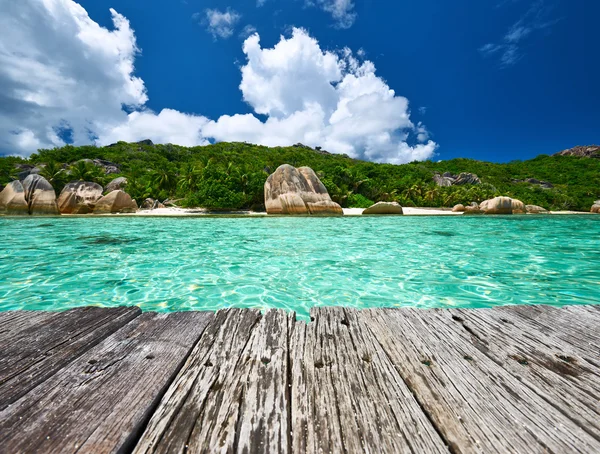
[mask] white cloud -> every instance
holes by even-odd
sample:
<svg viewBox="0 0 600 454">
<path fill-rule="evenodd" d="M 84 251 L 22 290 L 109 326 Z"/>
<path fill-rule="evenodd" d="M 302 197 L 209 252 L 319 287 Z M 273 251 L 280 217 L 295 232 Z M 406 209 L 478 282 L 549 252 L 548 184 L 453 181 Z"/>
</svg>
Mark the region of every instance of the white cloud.
<svg viewBox="0 0 600 454">
<path fill-rule="evenodd" d="M 257 32 L 257 28 L 250 24 L 247 24 L 242 30 L 239 34 L 239 37 L 245 39 L 250 36 Z"/>
<path fill-rule="evenodd" d="M 547 5 L 545 0 L 536 0 L 522 16 L 519 20 L 512 25 L 499 43 L 488 43 L 478 49 L 486 57 L 498 55 L 501 63 L 502 67 L 512 66 L 523 57 L 520 47 L 522 41 L 530 37 L 535 32 L 546 29 L 555 24 L 557 20 L 549 20 L 548 17 L 553 8 Z M 502 7 L 507 2 L 503 2 L 496 7 Z"/>
<path fill-rule="evenodd" d="M 424 125 L 414 126 L 409 117 L 407 98 L 396 95 L 383 80 L 376 75 L 373 63 L 369 61 L 360 62 L 347 48 L 338 54 L 322 50 L 317 41 L 301 29 L 294 29 L 291 38 L 283 38 L 272 48 L 262 48 L 257 33 L 243 43 L 248 62 L 242 68 L 242 81 L 240 86 L 244 99 L 257 113 L 269 116 L 264 123 L 252 114 L 225 116 L 207 124 L 203 129 L 203 135 L 220 140 L 238 140 L 274 146 L 300 142 L 312 146 L 320 146 L 331 152 L 347 154 L 351 157 L 396 163 L 427 159 L 433 155 L 437 145 L 429 139 Z M 412 134 L 417 141 L 424 142 L 411 147 L 406 141 Z"/>
<path fill-rule="evenodd" d="M 205 19 L 204 23 L 208 32 L 212 34 L 214 39 L 223 38 L 221 39 L 226 39 L 233 35 L 235 27 L 241 18 L 241 15 L 235 11 L 227 7 L 227 10 L 222 12 L 215 9 L 205 9 Z"/>
<path fill-rule="evenodd" d="M 59 0 L 24 0 L 17 2 L 0 2 L 0 134 L 0 153 L 27 154 L 38 147 L 52 147 L 63 143 L 57 133 L 57 128 L 71 127 L 75 143 L 89 143 L 89 131 L 92 122 L 110 123 L 123 121 L 127 116 L 122 110 L 122 104 L 137 108 L 148 101 L 143 81 L 133 75 L 135 55 L 138 51 L 133 31 L 125 18 L 111 8 L 114 30 L 109 31 L 90 19 L 85 9 L 73 1 Z"/>
<path fill-rule="evenodd" d="M 214 122 L 206 117 L 165 109 L 157 114 L 146 107 L 147 97 L 144 82 L 134 75 L 134 60 L 138 52 L 135 37 L 127 19 L 112 10 L 114 30 L 103 28 L 89 18 L 85 10 L 71 0 L 28 0 L 0 3 L 0 112 L 0 154 L 20 154 L 26 156 L 37 149 L 65 145 L 60 131 L 69 130 L 75 146 L 92 142 L 104 145 L 121 140 L 136 141 L 148 138 L 157 143 L 174 143 L 188 146 L 206 144 L 208 140 L 245 141 L 268 145 L 289 145 L 298 142 L 354 157 L 383 162 L 399 163 L 430 158 L 437 147 L 422 122 L 415 126 L 410 120 L 408 100 L 396 94 L 376 73 L 373 63 L 357 58 L 348 48 L 338 52 L 322 50 L 318 42 L 302 29 L 294 29 L 291 37 L 282 39 L 272 48 L 261 48 L 259 34 L 253 34 L 245 40 L 243 47 L 247 60 L 241 70 L 241 89 L 243 98 L 257 114 L 266 115 L 264 121 L 252 114 L 224 116 Z M 127 104 L 129 114 L 122 109 Z"/>
<path fill-rule="evenodd" d="M 334 24 L 337 28 L 346 29 L 351 27 L 355 22 L 357 15 L 354 9 L 354 4 L 352 0 L 306 0 L 305 3 L 309 6 L 316 6 L 331 14 L 331 15 L 335 22 Z"/>
<path fill-rule="evenodd" d="M 163 109 L 158 115 L 149 110 L 137 111 L 130 113 L 124 122 L 114 125 L 107 125 L 101 128 L 102 134 L 98 139 L 98 145 L 106 145 L 119 141 L 133 142 L 148 138 L 157 143 L 171 143 L 184 146 L 207 145 L 208 141 L 201 136 L 201 129 L 210 121 L 203 116 L 190 115 L 171 109 Z"/>
</svg>

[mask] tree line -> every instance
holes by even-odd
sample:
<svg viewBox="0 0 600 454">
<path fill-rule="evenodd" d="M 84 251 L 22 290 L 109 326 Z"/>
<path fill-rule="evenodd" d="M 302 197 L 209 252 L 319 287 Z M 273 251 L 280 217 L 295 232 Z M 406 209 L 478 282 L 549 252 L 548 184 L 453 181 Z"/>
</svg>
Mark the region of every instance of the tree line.
<svg viewBox="0 0 600 454">
<path fill-rule="evenodd" d="M 566 209 L 588 211 L 595 200 L 600 199 L 600 159 L 542 155 L 530 160 L 505 163 L 492 163 L 468 159 L 416 162 L 402 165 L 380 164 L 358 160 L 303 146 L 281 147 L 268 147 L 243 143 L 220 143 L 195 147 L 120 142 L 107 147 L 85 146 L 76 147 L 68 145 L 60 148 L 40 150 L 26 159 L 11 157 L 0 158 L 0 184 L 5 184 L 16 178 L 18 164 L 37 165 L 58 194 L 67 182 L 80 180 L 96 182 L 104 186 L 114 178 L 124 176 L 129 180 L 125 190 L 140 203 L 148 197 L 160 200 L 170 199 L 185 207 L 203 207 L 213 209 L 264 209 L 264 184 L 268 175 L 283 163 L 311 167 L 322 180 L 333 200 L 345 207 L 367 207 L 378 201 L 398 201 L 402 206 L 450 207 L 458 203 L 480 202 L 498 195 L 510 196 L 552 210 Z M 438 187 L 433 181 L 434 173 L 455 173 L 468 172 L 478 175 L 483 184 L 445 187 Z M 117 164 L 119 173 L 106 174 L 103 168 L 90 163 L 89 159 L 101 159 Z M 553 189 L 544 189 L 540 185 L 514 181 L 534 178 L 552 183 Z"/>
</svg>

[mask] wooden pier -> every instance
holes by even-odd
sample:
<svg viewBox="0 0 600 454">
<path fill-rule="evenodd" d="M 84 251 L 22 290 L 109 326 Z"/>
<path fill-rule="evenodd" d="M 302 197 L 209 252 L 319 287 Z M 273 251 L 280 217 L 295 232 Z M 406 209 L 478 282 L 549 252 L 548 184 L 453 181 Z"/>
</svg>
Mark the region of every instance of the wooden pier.
<svg viewBox="0 0 600 454">
<path fill-rule="evenodd" d="M 142 313 L 136 308 L 82 308 L 59 313 L 21 311 L 0 313 L 0 453 L 100 453 L 267 452 L 322 453 L 537 452 L 600 452 L 600 306 L 507 306 L 493 309 L 453 310 L 317 308 L 312 311 L 310 324 L 295 320 L 294 314 L 282 311 L 226 310 L 216 312 Z"/>
</svg>

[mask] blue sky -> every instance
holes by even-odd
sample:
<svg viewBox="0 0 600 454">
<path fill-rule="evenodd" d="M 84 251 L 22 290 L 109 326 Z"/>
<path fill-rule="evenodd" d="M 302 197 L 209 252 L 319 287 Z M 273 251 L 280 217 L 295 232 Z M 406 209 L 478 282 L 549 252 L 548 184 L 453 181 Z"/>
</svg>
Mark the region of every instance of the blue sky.
<svg viewBox="0 0 600 454">
<path fill-rule="evenodd" d="M 126 83 L 131 84 L 134 76 L 143 81 L 145 94 L 135 97 L 137 107 L 125 109 L 160 113 L 164 108 L 199 117 L 189 119 L 189 128 L 202 130 L 200 141 L 240 139 L 270 143 L 282 139 L 266 132 L 256 137 L 247 131 L 255 126 L 241 126 L 233 120 L 266 122 L 269 117 L 296 121 L 289 108 L 294 86 L 270 99 L 271 85 L 289 77 L 299 91 L 310 90 L 312 85 L 302 88 L 301 80 L 285 71 L 277 75 L 260 73 L 269 49 L 280 43 L 281 35 L 291 40 L 293 27 L 301 27 L 322 53 L 340 54 L 348 47 L 359 64 L 373 62 L 372 74 L 396 94 L 393 100 L 373 101 L 383 106 L 381 122 L 386 123 L 385 115 L 398 117 L 389 125 L 375 125 L 366 138 L 325 131 L 314 141 L 326 140 L 335 151 L 379 161 L 401 162 L 415 158 L 449 159 L 463 157 L 502 162 L 533 157 L 575 146 L 600 142 L 600 83 L 600 41 L 596 23 L 600 13 L 600 2 L 579 0 L 497 0 L 493 1 L 439 0 L 380 2 L 369 0 L 313 0 L 312 5 L 304 0 L 235 1 L 80 0 L 90 19 L 111 32 L 115 29 L 110 7 L 127 19 L 140 51 L 132 57 L 134 69 Z M 260 36 L 260 57 L 253 67 L 242 47 L 250 25 Z M 119 125 L 111 127 L 105 139 L 137 137 L 144 129 L 132 132 Z M 25 144 L 25 132 L 32 130 L 37 143 L 46 143 L 36 135 L 36 126 L 11 125 L 13 135 Z M 70 111 L 52 119 L 77 130 Z M 257 78 L 247 77 L 248 88 L 241 92 L 242 67 L 247 66 Z M 95 103 L 85 115 L 105 114 L 104 106 Z M 52 26 L 43 41 L 68 40 L 70 35 L 52 37 Z M 374 117 L 366 105 L 364 118 L 357 116 L 358 125 Z M 105 134 L 89 126 L 92 140 Z M 304 65 L 300 60 L 291 59 L 278 65 Z M 248 115 L 221 122 L 220 116 Z M 164 137 L 177 139 L 181 136 L 165 130 Z M 307 97 L 324 104 L 318 93 Z M 380 133 L 389 135 L 382 143 L 379 138 Z M 72 112 L 81 100 L 67 107 Z M 409 105 L 403 106 L 400 98 L 407 98 Z M 59 4 L 72 0 L 48 0 Z M 279 100 L 286 106 L 278 112 Z M 357 69 L 356 78 L 366 73 Z M 290 136 L 297 137 L 296 128 Z M 331 82 L 336 86 L 342 79 Z"/>
</svg>

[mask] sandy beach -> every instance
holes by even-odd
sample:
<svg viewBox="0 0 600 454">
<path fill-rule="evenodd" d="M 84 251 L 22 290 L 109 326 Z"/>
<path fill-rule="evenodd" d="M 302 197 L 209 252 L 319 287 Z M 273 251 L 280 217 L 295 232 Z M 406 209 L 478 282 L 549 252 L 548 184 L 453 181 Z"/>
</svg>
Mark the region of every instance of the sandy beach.
<svg viewBox="0 0 600 454">
<path fill-rule="evenodd" d="M 155 216 L 186 217 L 184 216 L 220 216 L 267 216 L 267 212 L 243 211 L 220 212 L 207 210 L 200 208 L 189 208 L 169 207 L 167 208 L 159 208 L 151 210 L 140 210 L 134 213 L 126 214 L 120 214 L 120 216 L 146 216 L 150 217 Z M 451 216 L 462 215 L 465 213 L 459 212 L 454 212 L 449 208 L 411 207 L 403 207 L 404 216 Z M 363 208 L 343 208 L 344 216 L 360 216 L 364 210 Z M 547 214 L 556 215 L 590 215 L 591 213 L 587 212 L 565 211 L 552 211 Z"/>
</svg>

